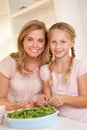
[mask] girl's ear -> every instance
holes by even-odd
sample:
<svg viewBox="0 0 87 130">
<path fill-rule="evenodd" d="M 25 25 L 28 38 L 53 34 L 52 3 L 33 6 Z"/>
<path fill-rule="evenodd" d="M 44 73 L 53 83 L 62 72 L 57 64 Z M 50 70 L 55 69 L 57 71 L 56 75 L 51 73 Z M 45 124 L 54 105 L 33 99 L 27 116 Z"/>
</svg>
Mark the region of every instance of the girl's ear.
<svg viewBox="0 0 87 130">
<path fill-rule="evenodd" d="M 75 41 L 72 41 L 71 46 L 72 47 L 76 46 L 75 45 Z"/>
</svg>

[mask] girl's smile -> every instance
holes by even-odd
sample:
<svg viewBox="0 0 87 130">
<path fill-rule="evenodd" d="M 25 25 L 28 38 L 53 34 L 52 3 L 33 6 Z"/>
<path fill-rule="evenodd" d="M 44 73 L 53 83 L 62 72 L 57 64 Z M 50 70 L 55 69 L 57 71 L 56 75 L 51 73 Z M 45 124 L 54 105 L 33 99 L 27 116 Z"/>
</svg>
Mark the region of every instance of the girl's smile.
<svg viewBox="0 0 87 130">
<path fill-rule="evenodd" d="M 58 29 L 53 29 L 55 30 L 51 30 L 49 36 L 49 45 L 52 52 L 56 58 L 60 58 L 65 57 L 69 55 L 69 51 L 73 45 L 73 43 L 71 39 L 70 40 L 70 35 L 66 32 L 62 30 Z"/>
</svg>

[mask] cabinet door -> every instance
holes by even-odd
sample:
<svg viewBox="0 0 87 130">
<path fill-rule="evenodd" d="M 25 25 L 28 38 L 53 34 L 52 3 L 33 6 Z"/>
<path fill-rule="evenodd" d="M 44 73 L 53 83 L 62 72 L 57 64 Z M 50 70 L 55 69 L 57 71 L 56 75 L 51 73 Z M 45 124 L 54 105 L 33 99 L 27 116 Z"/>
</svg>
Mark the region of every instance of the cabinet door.
<svg viewBox="0 0 87 130">
<path fill-rule="evenodd" d="M 8 4 L 10 17 L 12 25 L 13 32 L 14 34 L 18 34 L 21 28 L 27 21 L 35 19 L 45 22 L 47 26 L 48 27 L 57 21 L 55 10 L 55 4 L 54 0 L 8 0 Z"/>
</svg>

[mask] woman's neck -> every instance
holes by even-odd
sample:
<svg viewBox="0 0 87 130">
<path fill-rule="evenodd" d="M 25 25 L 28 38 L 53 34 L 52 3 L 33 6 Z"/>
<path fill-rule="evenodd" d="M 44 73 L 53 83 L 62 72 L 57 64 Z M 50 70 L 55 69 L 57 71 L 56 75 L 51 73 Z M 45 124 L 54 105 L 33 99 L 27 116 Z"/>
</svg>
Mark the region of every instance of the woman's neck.
<svg viewBox="0 0 87 130">
<path fill-rule="evenodd" d="M 28 57 L 27 61 L 26 62 L 27 69 L 31 72 L 34 72 L 38 70 L 40 66 L 41 62 L 42 61 L 38 58 L 34 58 Z"/>
</svg>

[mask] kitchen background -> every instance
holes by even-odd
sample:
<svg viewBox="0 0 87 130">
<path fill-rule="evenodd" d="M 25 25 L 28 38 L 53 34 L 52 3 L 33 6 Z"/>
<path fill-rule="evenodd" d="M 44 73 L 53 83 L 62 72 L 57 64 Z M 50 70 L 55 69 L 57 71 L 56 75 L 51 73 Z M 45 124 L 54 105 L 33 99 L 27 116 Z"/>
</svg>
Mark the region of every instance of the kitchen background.
<svg viewBox="0 0 87 130">
<path fill-rule="evenodd" d="M 49 26 L 58 21 L 62 21 L 67 22 L 72 25 L 75 29 L 77 34 L 76 43 L 76 56 L 81 59 L 87 61 L 87 21 L 87 14 L 86 16 L 87 8 L 87 0 L 0 0 L 0 60 L 9 54 L 14 51 L 16 51 L 16 39 L 18 32 L 23 24 L 27 21 L 32 19 L 36 19 L 43 20 L 46 24 L 49 29 Z"/>
</svg>

